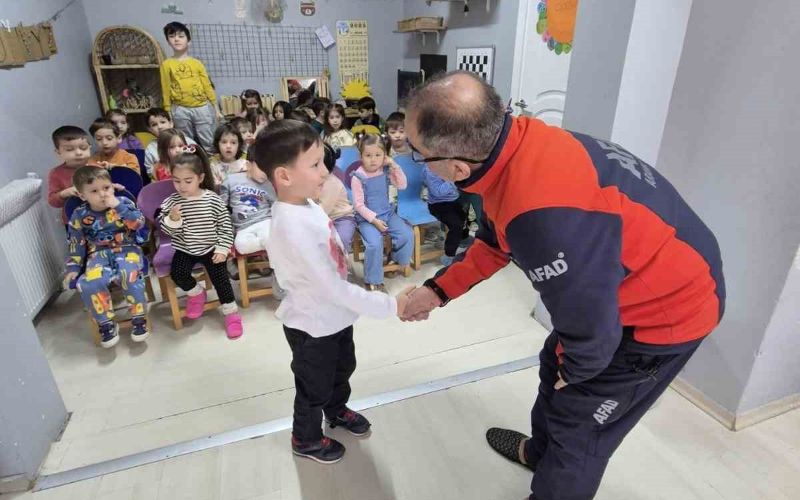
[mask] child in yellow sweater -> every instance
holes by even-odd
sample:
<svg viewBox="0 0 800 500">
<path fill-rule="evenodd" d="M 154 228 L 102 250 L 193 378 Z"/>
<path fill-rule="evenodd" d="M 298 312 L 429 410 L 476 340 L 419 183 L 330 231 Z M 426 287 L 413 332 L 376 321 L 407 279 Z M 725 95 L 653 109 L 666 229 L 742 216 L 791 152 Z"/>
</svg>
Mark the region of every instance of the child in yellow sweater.
<svg viewBox="0 0 800 500">
<path fill-rule="evenodd" d="M 193 139 L 209 152 L 213 152 L 213 138 L 217 119 L 223 118 L 217 106 L 217 98 L 203 63 L 189 56 L 188 51 L 191 41 L 191 35 L 188 28 L 180 22 L 171 22 L 164 27 L 164 33 L 170 46 L 174 52 L 173 57 L 166 59 L 162 64 L 160 70 L 163 95 L 163 107 L 171 112 L 175 127 L 189 137 Z"/>
</svg>

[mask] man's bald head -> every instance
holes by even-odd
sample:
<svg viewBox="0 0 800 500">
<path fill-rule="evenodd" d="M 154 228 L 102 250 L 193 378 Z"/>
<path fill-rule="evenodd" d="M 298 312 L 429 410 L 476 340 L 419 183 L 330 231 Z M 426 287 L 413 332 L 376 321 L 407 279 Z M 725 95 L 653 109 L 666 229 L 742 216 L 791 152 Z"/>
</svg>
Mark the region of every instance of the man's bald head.
<svg viewBox="0 0 800 500">
<path fill-rule="evenodd" d="M 504 120 L 505 108 L 496 90 L 472 72 L 457 71 L 436 76 L 412 91 L 408 98 L 406 125 L 408 131 L 410 121 L 420 146 L 437 156 L 457 156 L 482 159 L 489 155 L 502 128 Z"/>
</svg>

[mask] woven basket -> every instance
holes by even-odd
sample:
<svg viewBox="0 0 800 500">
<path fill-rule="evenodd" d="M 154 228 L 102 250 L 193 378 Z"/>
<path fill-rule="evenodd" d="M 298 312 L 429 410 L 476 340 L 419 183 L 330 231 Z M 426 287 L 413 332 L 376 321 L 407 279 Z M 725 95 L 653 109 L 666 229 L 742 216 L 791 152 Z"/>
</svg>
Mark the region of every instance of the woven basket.
<svg viewBox="0 0 800 500">
<path fill-rule="evenodd" d="M 105 28 L 97 37 L 94 44 L 94 52 L 97 64 L 106 64 L 102 59 L 104 55 L 109 57 L 112 65 L 135 65 L 158 64 L 160 59 L 158 52 L 160 48 L 157 42 L 148 34 L 136 28 L 124 26 Z"/>
</svg>

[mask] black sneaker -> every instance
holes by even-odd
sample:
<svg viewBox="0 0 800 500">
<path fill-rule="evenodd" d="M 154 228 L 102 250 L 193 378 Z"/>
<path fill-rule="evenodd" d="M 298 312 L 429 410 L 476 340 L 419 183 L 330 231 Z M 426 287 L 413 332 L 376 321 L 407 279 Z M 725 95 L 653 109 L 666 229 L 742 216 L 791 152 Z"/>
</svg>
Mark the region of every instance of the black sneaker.
<svg viewBox="0 0 800 500">
<path fill-rule="evenodd" d="M 115 322 L 111 321 L 100 325 L 99 330 L 101 338 L 101 343 L 102 347 L 106 348 L 110 348 L 116 345 L 119 340 L 118 331 L 119 333 L 119 325 Z"/>
<path fill-rule="evenodd" d="M 146 317 L 142 316 L 138 316 L 131 319 L 132 324 L 131 339 L 135 342 L 143 342 L 148 338 L 150 333 L 147 327 L 147 321 Z"/>
<path fill-rule="evenodd" d="M 525 463 L 520 460 L 519 453 L 520 444 L 524 441 L 528 439 L 528 436 L 513 430 L 497 428 L 490 428 L 486 433 L 486 438 L 488 443 L 492 449 L 504 457 L 513 462 L 523 466 L 531 470 L 535 471 L 535 467 Z"/>
<path fill-rule="evenodd" d="M 312 443 L 301 443 L 292 436 L 292 450 L 295 455 L 308 458 L 322 464 L 332 464 L 341 460 L 345 453 L 345 446 L 338 441 L 324 436 L 320 441 Z"/>
<path fill-rule="evenodd" d="M 333 428 L 340 426 L 345 427 L 352 435 L 359 437 L 366 435 L 370 431 L 371 423 L 362 415 L 347 408 L 334 419 L 326 419 L 330 427 Z"/>
</svg>

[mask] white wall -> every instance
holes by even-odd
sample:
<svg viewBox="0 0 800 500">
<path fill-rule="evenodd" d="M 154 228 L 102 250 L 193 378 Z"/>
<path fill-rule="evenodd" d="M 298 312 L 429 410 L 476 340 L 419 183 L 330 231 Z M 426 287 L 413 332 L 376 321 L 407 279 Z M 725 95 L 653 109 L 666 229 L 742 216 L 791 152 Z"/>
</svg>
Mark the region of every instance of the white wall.
<svg viewBox="0 0 800 500">
<path fill-rule="evenodd" d="M 684 370 L 681 377 L 731 412 L 747 409 L 770 398 L 779 398 L 797 391 L 797 321 L 782 319 L 785 306 L 797 309 L 797 303 L 781 303 L 795 296 L 795 280 L 787 285 L 787 274 L 800 244 L 800 172 L 797 155 L 797 139 L 800 135 L 800 69 L 795 63 L 795 47 L 800 46 L 800 30 L 796 30 L 796 20 L 800 18 L 800 4 L 792 0 L 775 0 L 755 3 L 747 0 L 702 0 L 693 3 L 658 160 L 659 167 L 715 233 L 721 246 L 728 296 L 725 317 L 717 330 L 706 340 Z M 774 312 L 779 316 L 771 324 Z"/>
<path fill-rule="evenodd" d="M 611 137 L 612 141 L 623 145 L 630 151 L 650 164 L 655 166 L 682 48 L 690 11 L 693 0 L 649 0 L 636 2 L 625 58 Z"/>
<path fill-rule="evenodd" d="M 463 13 L 463 2 L 432 2 L 431 6 L 427 6 L 425 0 L 404 0 L 403 18 L 427 16 L 444 16 L 448 29 L 441 34 L 441 42 L 437 44 L 433 35 L 428 33 L 425 47 L 418 34 L 404 34 L 402 43 L 404 47 L 402 69 L 410 71 L 420 71 L 419 54 L 438 54 L 447 56 L 448 71 L 456 69 L 456 49 L 462 47 L 495 46 L 495 63 L 493 84 L 502 98 L 506 100 L 510 98 L 519 0 L 492 0 L 490 13 L 485 12 L 485 0 L 474 0 L 470 2 L 470 13 L 465 17 Z"/>
<path fill-rule="evenodd" d="M 340 20 L 366 19 L 369 24 L 369 50 L 370 84 L 380 110 L 383 116 L 396 109 L 396 71 L 400 68 L 404 35 L 392 33 L 396 26 L 396 21 L 402 18 L 403 3 L 399 0 L 316 0 L 316 15 L 309 17 L 300 15 L 298 0 L 288 1 L 284 17 L 280 24 L 286 26 L 314 26 L 326 25 L 335 38 L 335 21 Z M 211 24 L 215 23 L 236 24 L 233 0 L 179 0 L 175 2 L 183 9 L 184 15 L 161 14 L 160 10 L 165 0 L 138 0 L 134 1 L 82 0 L 86 9 L 91 37 L 109 25 L 128 24 L 143 28 L 160 42 L 167 56 L 172 55 L 162 33 L 163 25 L 174 20 L 185 24 L 196 23 Z M 253 88 L 280 97 L 279 77 L 263 79 L 240 79 L 215 77 L 211 75 L 219 95 L 239 95 L 245 88 Z M 329 67 L 331 71 L 331 92 L 337 97 L 340 92 L 337 45 L 328 49 Z M 250 0 L 251 12 L 247 20 L 249 24 L 267 25 L 262 9 L 256 8 L 263 3 L 259 0 Z"/>
</svg>

